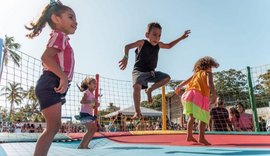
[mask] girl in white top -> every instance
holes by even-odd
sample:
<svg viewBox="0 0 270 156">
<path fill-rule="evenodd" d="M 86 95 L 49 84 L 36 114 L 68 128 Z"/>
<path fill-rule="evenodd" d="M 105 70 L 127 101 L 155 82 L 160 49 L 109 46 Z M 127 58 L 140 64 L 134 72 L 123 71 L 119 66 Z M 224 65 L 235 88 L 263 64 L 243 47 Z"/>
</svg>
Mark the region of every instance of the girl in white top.
<svg viewBox="0 0 270 156">
<path fill-rule="evenodd" d="M 94 93 L 93 93 L 96 88 L 96 81 L 95 79 L 90 77 L 86 77 L 81 83 L 81 85 L 80 87 L 78 86 L 81 92 L 84 92 L 83 96 L 80 102 L 81 104 L 80 119 L 82 124 L 86 127 L 87 131 L 84 136 L 78 148 L 81 149 L 90 149 L 88 146 L 94 134 L 97 130 L 95 123 L 96 118 L 97 117 L 93 115 L 93 110 L 96 106 L 95 103 L 98 103 L 96 99 L 95 98 Z"/>
</svg>

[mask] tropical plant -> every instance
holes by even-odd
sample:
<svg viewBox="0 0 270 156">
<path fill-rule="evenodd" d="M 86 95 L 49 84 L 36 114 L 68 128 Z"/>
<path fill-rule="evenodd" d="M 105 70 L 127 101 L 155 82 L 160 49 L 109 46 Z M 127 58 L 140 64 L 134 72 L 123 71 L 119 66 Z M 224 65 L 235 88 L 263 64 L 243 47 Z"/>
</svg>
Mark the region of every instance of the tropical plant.
<svg viewBox="0 0 270 156">
<path fill-rule="evenodd" d="M 26 93 L 25 91 L 23 95 L 26 99 L 27 97 L 27 104 L 25 105 L 29 105 L 30 109 L 29 112 L 32 113 L 36 113 L 40 112 L 38 110 L 38 100 L 35 93 L 35 88 L 34 86 L 30 86 L 29 90 L 26 91 Z"/>
<path fill-rule="evenodd" d="M 21 45 L 19 43 L 15 43 L 14 38 L 15 37 L 9 37 L 6 35 L 5 34 L 5 39 L 3 47 L 0 47 L 1 48 L 3 48 L 3 61 L 1 63 L 0 68 L 1 66 L 0 73 L 0 80 L 1 82 L 2 73 L 4 65 L 7 66 L 10 59 L 19 67 L 20 66 L 21 56 L 16 52 L 19 48 L 20 50 Z"/>
<path fill-rule="evenodd" d="M 6 119 L 8 112 L 6 108 L 1 106 L 0 107 L 0 123 L 2 121 L 6 121 Z M 1 120 L 1 118 L 2 118 L 2 119 Z"/>
<path fill-rule="evenodd" d="M 10 58 L 19 68 L 20 64 L 19 64 L 21 59 L 20 55 L 16 52 L 19 48 L 20 50 L 21 45 L 19 43 L 15 43 L 14 38 L 15 37 L 8 37 L 6 34 L 5 37 L 3 53 L 3 64 L 6 66 L 8 63 Z"/>
<path fill-rule="evenodd" d="M 6 96 L 6 99 L 10 102 L 10 106 L 9 119 L 7 120 L 11 121 L 10 120 L 11 115 L 14 110 L 14 104 L 17 104 L 18 105 L 22 103 L 23 99 L 23 95 L 24 91 L 23 88 L 22 88 L 20 83 L 12 82 L 14 83 L 8 82 L 8 85 L 5 87 L 1 89 L 5 91 L 6 92 L 0 95 L 2 96 Z"/>
</svg>

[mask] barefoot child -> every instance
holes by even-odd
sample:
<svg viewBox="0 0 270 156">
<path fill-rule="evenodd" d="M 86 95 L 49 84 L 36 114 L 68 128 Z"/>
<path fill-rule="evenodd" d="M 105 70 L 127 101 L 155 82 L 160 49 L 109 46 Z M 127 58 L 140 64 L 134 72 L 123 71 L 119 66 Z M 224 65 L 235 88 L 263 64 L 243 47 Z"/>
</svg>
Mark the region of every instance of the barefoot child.
<svg viewBox="0 0 270 156">
<path fill-rule="evenodd" d="M 74 61 L 74 57 L 73 50 L 69 43 L 69 39 L 68 35 L 76 33 L 77 25 L 76 16 L 73 10 L 69 7 L 64 5 L 59 1 L 51 1 L 43 10 L 41 15 L 36 22 L 31 22 L 30 26 L 26 26 L 27 29 L 31 31 L 26 37 L 33 38 L 39 35 L 47 23 L 50 26 L 52 30 L 50 37 L 45 50 L 41 58 L 43 67 L 43 73 L 40 77 L 35 88 L 35 92 L 39 102 L 41 111 L 44 116 L 46 120 L 46 128 L 41 135 L 38 140 L 35 149 L 34 156 L 45 156 L 47 155 L 52 142 L 61 125 L 61 107 L 65 102 L 65 96 L 68 88 L 69 82 L 73 79 Z"/>
<path fill-rule="evenodd" d="M 80 102 L 81 104 L 81 109 L 79 119 L 84 126 L 86 127 L 87 131 L 84 136 L 78 148 L 81 149 L 89 149 L 89 147 L 88 146 L 94 134 L 97 130 L 97 128 L 95 124 L 96 116 L 93 115 L 93 108 L 97 107 L 96 106 L 95 103 L 97 103 L 93 92 L 96 88 L 96 81 L 95 79 L 90 77 L 86 77 L 82 82 L 80 88 L 79 86 L 79 91 L 84 92 L 83 96 Z"/>
<path fill-rule="evenodd" d="M 167 74 L 159 71 L 155 71 L 156 65 L 157 67 L 159 48 L 169 49 L 176 45 L 180 41 L 188 37 L 190 30 L 186 30 L 183 35 L 178 38 L 170 43 L 166 43 L 160 42 L 161 30 L 162 29 L 159 23 L 149 23 L 147 29 L 146 34 L 145 32 L 146 39 L 140 40 L 126 45 L 124 49 L 124 57 L 119 62 L 119 66 L 122 71 L 126 68 L 128 61 L 128 55 L 130 49 L 136 48 L 136 59 L 134 67 L 132 74 L 133 84 L 133 98 L 135 106 L 135 113 L 132 119 L 141 118 L 140 102 L 141 98 L 141 89 L 145 89 L 148 98 L 148 102 L 152 104 L 152 91 L 164 85 L 170 81 L 170 76 Z M 148 82 L 153 82 L 154 84 L 148 88 Z"/>
<path fill-rule="evenodd" d="M 209 101 L 213 104 L 216 100 L 216 93 L 215 88 L 213 82 L 212 69 L 213 67 L 217 68 L 219 65 L 213 58 L 209 57 L 203 57 L 196 62 L 193 69 L 194 73 L 190 78 L 180 84 L 177 88 L 175 92 L 178 95 L 180 91 L 183 86 L 188 85 L 184 93 L 181 98 L 182 102 L 184 108 L 183 113 L 189 116 L 187 127 L 187 141 L 197 142 L 197 141 L 193 136 L 192 132 L 194 124 L 195 119 L 199 120 L 199 137 L 198 142 L 206 145 L 211 145 L 205 138 L 205 128 L 208 124 L 210 119 L 209 106 Z M 211 97 L 211 100 L 208 99 Z"/>
</svg>

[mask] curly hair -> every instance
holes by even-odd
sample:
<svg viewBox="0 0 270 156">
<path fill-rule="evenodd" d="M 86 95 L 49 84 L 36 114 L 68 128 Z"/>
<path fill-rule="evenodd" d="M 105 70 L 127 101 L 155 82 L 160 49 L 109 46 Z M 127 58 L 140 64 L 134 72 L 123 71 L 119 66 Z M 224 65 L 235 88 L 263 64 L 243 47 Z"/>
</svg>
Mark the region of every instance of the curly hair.
<svg viewBox="0 0 270 156">
<path fill-rule="evenodd" d="M 54 3 L 54 5 L 50 4 L 46 5 L 44 9 L 43 9 L 41 14 L 36 21 L 34 21 L 30 22 L 30 26 L 25 26 L 26 29 L 31 31 L 33 31 L 26 35 L 26 36 L 31 39 L 39 35 L 42 31 L 42 30 L 46 25 L 47 22 L 51 28 L 54 29 L 55 25 L 52 20 L 51 17 L 53 14 L 57 16 L 62 16 L 60 15 L 66 11 L 71 10 L 72 10 L 71 8 L 67 6 L 62 4 L 63 3 L 57 2 L 59 3 Z"/>
<path fill-rule="evenodd" d="M 81 92 L 82 92 L 88 89 L 88 85 L 91 84 L 91 83 L 96 81 L 95 78 L 91 77 L 87 77 L 82 81 L 80 87 L 77 83 L 77 86 Z"/>
<path fill-rule="evenodd" d="M 193 71 L 196 72 L 200 70 L 206 70 L 213 67 L 217 68 L 219 67 L 219 63 L 213 58 L 208 56 L 204 56 L 206 57 L 201 58 L 196 62 L 194 66 Z"/>
<path fill-rule="evenodd" d="M 148 34 L 154 27 L 156 28 L 160 28 L 158 29 L 162 30 L 162 28 L 160 24 L 156 22 L 152 22 L 147 25 L 147 30 Z"/>
</svg>

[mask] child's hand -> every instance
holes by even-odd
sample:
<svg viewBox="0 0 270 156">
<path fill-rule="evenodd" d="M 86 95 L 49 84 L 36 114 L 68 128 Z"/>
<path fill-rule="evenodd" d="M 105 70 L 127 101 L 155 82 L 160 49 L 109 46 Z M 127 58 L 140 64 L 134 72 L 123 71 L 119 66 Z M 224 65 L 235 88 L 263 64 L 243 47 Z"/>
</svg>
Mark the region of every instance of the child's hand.
<svg viewBox="0 0 270 156">
<path fill-rule="evenodd" d="M 122 71 L 123 70 L 126 68 L 128 61 L 128 59 L 124 57 L 124 58 L 117 63 L 119 63 L 119 67 Z"/>
<path fill-rule="evenodd" d="M 68 87 L 68 80 L 67 76 L 64 76 L 60 78 L 59 86 L 54 88 L 54 89 L 57 93 L 61 93 L 62 94 L 66 92 Z"/>
<path fill-rule="evenodd" d="M 184 39 L 188 37 L 191 32 L 190 30 L 186 30 L 182 36 L 181 35 L 181 39 Z"/>
</svg>

